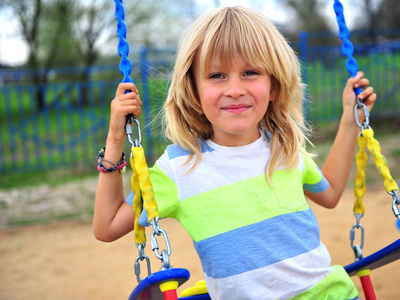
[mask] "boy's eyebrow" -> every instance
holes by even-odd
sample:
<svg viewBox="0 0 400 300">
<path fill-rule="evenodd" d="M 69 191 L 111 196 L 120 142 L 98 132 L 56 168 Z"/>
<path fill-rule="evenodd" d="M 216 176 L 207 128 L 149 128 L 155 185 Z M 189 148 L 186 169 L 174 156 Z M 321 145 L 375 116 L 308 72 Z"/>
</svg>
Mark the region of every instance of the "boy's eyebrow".
<svg viewBox="0 0 400 300">
<path fill-rule="evenodd" d="M 225 63 L 219 63 L 221 62 L 215 63 L 211 63 L 210 61 L 210 63 L 205 65 L 205 70 L 215 69 L 226 68 L 230 68 L 229 64 Z M 246 69 L 255 69 L 259 70 L 262 69 L 261 67 L 253 65 L 247 62 L 246 62 L 240 66 L 241 68 Z"/>
<path fill-rule="evenodd" d="M 222 64 L 219 62 L 217 63 L 213 62 L 209 62 L 209 63 L 204 65 L 204 71 L 207 72 L 217 70 L 219 70 L 224 67 L 224 64 Z"/>
</svg>

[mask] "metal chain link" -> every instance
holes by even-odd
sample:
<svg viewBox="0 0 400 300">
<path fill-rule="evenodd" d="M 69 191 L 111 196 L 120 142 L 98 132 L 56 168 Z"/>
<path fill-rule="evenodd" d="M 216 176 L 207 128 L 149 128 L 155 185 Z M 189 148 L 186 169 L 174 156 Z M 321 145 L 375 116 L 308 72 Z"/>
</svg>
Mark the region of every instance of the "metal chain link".
<svg viewBox="0 0 400 300">
<path fill-rule="evenodd" d="M 366 129 L 370 128 L 369 124 L 370 114 L 368 109 L 366 105 L 361 101 L 360 101 L 358 97 L 356 97 L 357 102 L 354 107 L 354 111 L 356 123 L 357 123 L 358 127 L 360 127 L 360 136 L 364 129 Z M 364 119 L 361 124 L 359 121 L 358 114 L 358 110 L 360 107 L 363 111 L 364 117 Z"/>
<path fill-rule="evenodd" d="M 140 122 L 132 116 L 130 116 L 127 120 L 125 128 L 127 137 L 132 147 L 142 147 L 141 142 L 142 142 L 142 138 Z M 138 138 L 134 140 L 133 139 L 133 133 L 132 129 L 133 123 L 136 123 L 137 127 Z M 131 156 L 132 158 L 132 154 L 131 152 Z"/>
<path fill-rule="evenodd" d="M 161 270 L 164 270 L 172 268 L 171 267 L 169 258 L 171 254 L 171 248 L 169 240 L 167 234 L 164 230 L 160 228 L 159 222 L 159 217 L 157 216 L 156 218 L 151 220 L 151 222 L 150 222 L 153 227 L 153 232 L 151 236 L 151 245 L 152 249 L 155 254 L 156 257 L 161 260 L 162 264 Z M 160 236 L 163 235 L 165 244 L 167 248 L 168 249 L 163 249 L 160 255 L 159 251 L 159 247 L 158 242 L 156 236 Z"/>
<path fill-rule="evenodd" d="M 399 192 L 398 190 L 394 190 L 388 193 L 391 195 L 392 195 L 393 199 L 392 205 L 392 209 L 394 214 L 399 221 L 400 219 L 400 210 L 398 206 L 400 205 L 400 201 Z"/>
<path fill-rule="evenodd" d="M 352 227 L 350 231 L 350 240 L 351 248 L 353 249 L 356 261 L 362 258 L 362 249 L 364 246 L 364 239 L 365 231 L 363 225 L 360 224 L 360 220 L 363 216 L 364 214 L 353 213 L 356 218 L 356 222 Z M 355 229 L 360 229 L 361 232 L 360 245 L 356 244 L 357 245 L 354 245 L 355 235 Z"/>
<path fill-rule="evenodd" d="M 136 242 L 137 249 L 138 247 L 139 255 L 135 261 L 135 274 L 138 282 L 139 284 L 142 280 L 141 278 L 140 280 L 141 269 L 139 261 L 141 261 L 146 260 L 147 264 L 147 268 L 148 274 L 149 276 L 151 274 L 151 270 L 150 261 L 149 257 L 144 254 L 144 251 L 146 243 L 141 244 L 137 244 Z"/>
</svg>

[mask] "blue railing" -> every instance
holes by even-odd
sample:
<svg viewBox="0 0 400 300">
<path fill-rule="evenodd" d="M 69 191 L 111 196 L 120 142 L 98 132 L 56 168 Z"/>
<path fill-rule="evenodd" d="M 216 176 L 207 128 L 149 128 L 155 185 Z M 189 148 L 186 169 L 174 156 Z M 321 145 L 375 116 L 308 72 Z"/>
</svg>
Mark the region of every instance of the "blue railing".
<svg viewBox="0 0 400 300">
<path fill-rule="evenodd" d="M 117 64 L 106 66 L 94 66 L 90 68 L 76 67 L 36 70 L 0 70 L 0 174 L 9 173 L 17 173 L 66 167 L 82 168 L 97 165 L 94 156 L 105 143 L 108 126 L 110 101 L 114 98 L 115 90 L 121 79 Z M 299 42 L 293 44 L 303 61 L 305 78 L 308 83 L 308 93 L 310 102 L 308 108 L 308 119 L 315 125 L 339 120 L 341 113 L 341 94 L 348 75 L 345 66 L 345 59 L 341 53 L 341 42 L 335 34 L 301 33 Z M 154 160 L 163 150 L 166 142 L 162 137 L 160 121 L 154 118 L 161 109 L 168 89 L 169 77 L 175 54 L 175 49 L 151 50 L 143 48 L 133 61 L 132 77 L 140 92 L 143 103 L 143 113 L 141 119 L 144 146 L 148 160 Z M 355 43 L 355 55 L 360 69 L 367 74 L 379 97 L 372 115 L 374 120 L 391 117 L 399 119 L 400 109 L 400 39 L 392 37 L 400 32 L 391 30 L 390 34 L 391 38 L 373 45 L 366 43 Z M 33 72 L 40 74 L 48 74 L 50 83 L 39 85 L 29 83 Z M 85 73 L 90 80 L 86 82 L 77 81 L 78 76 L 64 82 L 61 78 Z M 38 109 L 36 101 L 39 93 L 42 98 L 44 106 Z M 324 45 L 316 44 L 324 38 Z"/>
</svg>

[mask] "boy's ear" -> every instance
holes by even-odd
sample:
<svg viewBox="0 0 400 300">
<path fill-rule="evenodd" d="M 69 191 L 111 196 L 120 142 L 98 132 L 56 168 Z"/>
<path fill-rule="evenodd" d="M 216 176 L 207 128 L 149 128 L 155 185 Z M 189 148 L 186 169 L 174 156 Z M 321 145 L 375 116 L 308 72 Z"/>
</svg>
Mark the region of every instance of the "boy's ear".
<svg viewBox="0 0 400 300">
<path fill-rule="evenodd" d="M 278 83 L 275 78 L 272 77 L 271 80 L 271 85 L 270 92 L 269 101 L 274 101 L 278 98 L 279 92 Z"/>
</svg>

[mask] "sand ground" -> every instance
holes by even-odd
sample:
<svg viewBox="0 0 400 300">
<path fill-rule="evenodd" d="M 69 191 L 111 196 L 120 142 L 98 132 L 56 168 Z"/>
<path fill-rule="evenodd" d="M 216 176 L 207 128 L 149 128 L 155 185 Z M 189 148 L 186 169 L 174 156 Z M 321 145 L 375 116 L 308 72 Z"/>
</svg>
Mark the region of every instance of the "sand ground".
<svg viewBox="0 0 400 300">
<path fill-rule="evenodd" d="M 72 299 L 76 300 L 107 299 L 127 299 L 136 284 L 134 272 L 134 261 L 137 256 L 137 249 L 134 244 L 132 234 L 128 235 L 113 243 L 103 243 L 96 240 L 92 233 L 91 218 L 84 220 L 6 229 L 0 230 L 0 299 L 6 300 L 47 299 Z M 349 242 L 349 231 L 355 220 L 352 214 L 353 190 L 347 189 L 338 207 L 333 210 L 324 209 L 311 204 L 321 226 L 321 237 L 332 254 L 332 264 L 347 264 L 355 261 Z M 400 233 L 395 224 L 395 219 L 391 211 L 391 197 L 380 188 L 368 190 L 365 198 L 366 214 L 361 221 L 365 228 L 365 245 L 363 251 L 365 257 L 398 239 Z M 184 284 L 185 288 L 193 286 L 196 281 L 203 278 L 200 264 L 189 237 L 178 222 L 171 220 L 161 220 L 161 226 L 168 234 L 172 247 L 171 265 L 186 268 L 192 273 L 189 282 Z M 378 299 L 399 299 L 400 287 L 398 280 L 400 276 L 400 260 L 372 271 L 371 277 Z M 154 256 L 149 245 L 145 253 L 151 258 L 153 272 L 160 268 L 160 261 Z M 360 290 L 359 278 L 352 278 Z"/>
</svg>

